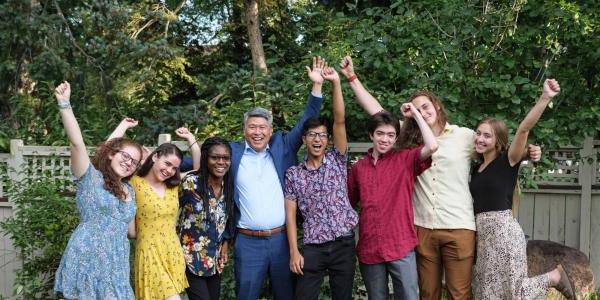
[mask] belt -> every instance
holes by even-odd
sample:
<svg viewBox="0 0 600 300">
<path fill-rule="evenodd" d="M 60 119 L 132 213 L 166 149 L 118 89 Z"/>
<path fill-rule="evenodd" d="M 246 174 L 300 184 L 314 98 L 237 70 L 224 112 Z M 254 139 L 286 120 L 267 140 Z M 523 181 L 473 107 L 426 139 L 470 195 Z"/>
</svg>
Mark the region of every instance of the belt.
<svg viewBox="0 0 600 300">
<path fill-rule="evenodd" d="M 241 228 L 237 228 L 238 233 L 240 233 L 248 236 L 259 237 L 269 237 L 275 234 L 286 231 L 286 227 L 287 226 L 283 225 L 278 227 L 270 229 L 264 230 L 254 230 Z"/>
</svg>

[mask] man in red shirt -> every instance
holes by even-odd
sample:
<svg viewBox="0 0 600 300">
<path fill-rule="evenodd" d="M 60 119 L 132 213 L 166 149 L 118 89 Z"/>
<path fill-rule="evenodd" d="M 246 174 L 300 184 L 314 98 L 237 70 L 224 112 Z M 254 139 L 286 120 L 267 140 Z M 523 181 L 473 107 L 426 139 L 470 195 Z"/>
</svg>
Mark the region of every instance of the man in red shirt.
<svg viewBox="0 0 600 300">
<path fill-rule="evenodd" d="M 388 299 L 388 273 L 392 278 L 395 299 L 418 299 L 418 282 L 414 249 L 418 242 L 413 222 L 413 214 L 412 199 L 414 179 L 430 166 L 432 153 L 436 151 L 438 146 L 435 137 L 419 111 L 409 102 L 402 106 L 403 115 L 416 120 L 424 140 L 424 145 L 416 148 L 395 150 L 394 147 L 400 128 L 398 119 L 389 112 L 383 111 L 371 116 L 368 125 L 369 136 L 374 144 L 367 154 L 354 165 L 348 179 L 348 192 L 351 203 L 355 206 L 360 202 L 359 237 L 357 252 L 361 273 L 370 299 Z"/>
</svg>

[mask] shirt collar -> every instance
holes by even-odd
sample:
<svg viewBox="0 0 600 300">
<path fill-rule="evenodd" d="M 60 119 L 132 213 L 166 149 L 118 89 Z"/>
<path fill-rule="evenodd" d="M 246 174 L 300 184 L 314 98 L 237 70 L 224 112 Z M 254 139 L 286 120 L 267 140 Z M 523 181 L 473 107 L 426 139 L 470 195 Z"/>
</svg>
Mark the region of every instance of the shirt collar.
<svg viewBox="0 0 600 300">
<path fill-rule="evenodd" d="M 325 154 L 324 155 L 320 166 L 316 169 L 309 168 L 306 162 L 307 162 L 308 158 L 308 154 L 309 153 L 305 154 L 304 159 L 300 164 L 301 167 L 307 170 L 317 170 L 326 165 L 329 163 L 328 155 L 327 155 L 330 150 L 326 150 Z"/>
<path fill-rule="evenodd" d="M 260 152 L 258 152 L 251 147 L 248 143 L 249 142 L 245 141 L 245 149 L 244 151 L 245 153 L 250 152 L 256 154 L 267 152 L 270 150 L 270 146 L 268 143 L 264 151 Z"/>
<path fill-rule="evenodd" d="M 395 149 L 392 149 L 385 154 L 379 154 L 378 160 L 381 160 L 388 157 L 390 155 L 396 151 Z M 374 153 L 374 148 L 372 147 L 368 149 L 367 156 L 372 160 L 374 160 L 373 151 Z"/>
</svg>

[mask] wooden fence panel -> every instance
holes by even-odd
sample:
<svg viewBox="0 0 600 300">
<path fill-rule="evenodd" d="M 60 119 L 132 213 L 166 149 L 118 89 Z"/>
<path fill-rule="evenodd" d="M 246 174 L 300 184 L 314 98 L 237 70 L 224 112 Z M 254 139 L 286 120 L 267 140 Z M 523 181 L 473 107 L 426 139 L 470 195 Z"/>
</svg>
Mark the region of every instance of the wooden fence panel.
<svg viewBox="0 0 600 300">
<path fill-rule="evenodd" d="M 12 294 L 16 271 L 20 265 L 16 257 L 16 253 L 9 237 L 5 235 L 0 235 L 0 274 L 2 274 L 0 282 L 0 296 L 6 298 L 10 297 Z M 11 205 L 7 203 L 0 203 L 0 222 L 13 215 L 13 210 Z"/>
<path fill-rule="evenodd" d="M 591 265 L 594 272 L 595 277 L 596 281 L 596 287 L 598 288 L 598 283 L 600 279 L 600 194 L 592 194 L 591 209 L 591 216 L 593 216 L 590 221 L 590 233 L 591 231 L 590 240 L 590 254 L 589 256 Z"/>
<path fill-rule="evenodd" d="M 548 240 L 549 236 L 549 225 L 550 207 L 549 194 L 535 194 L 534 219 L 534 226 L 533 235 L 532 239 L 539 240 Z"/>
<path fill-rule="evenodd" d="M 549 240 L 559 243 L 564 244 L 565 238 L 565 194 L 553 194 L 547 196 L 550 203 L 549 235 Z"/>
<path fill-rule="evenodd" d="M 524 191 L 521 196 L 518 213 L 518 220 L 525 234 L 531 238 L 534 236 L 533 232 L 534 228 L 535 198 L 535 193 L 526 191 Z"/>
<path fill-rule="evenodd" d="M 565 245 L 575 248 L 579 248 L 579 239 L 580 217 L 580 195 L 576 194 L 567 194 L 565 197 L 566 206 L 565 204 Z"/>
</svg>

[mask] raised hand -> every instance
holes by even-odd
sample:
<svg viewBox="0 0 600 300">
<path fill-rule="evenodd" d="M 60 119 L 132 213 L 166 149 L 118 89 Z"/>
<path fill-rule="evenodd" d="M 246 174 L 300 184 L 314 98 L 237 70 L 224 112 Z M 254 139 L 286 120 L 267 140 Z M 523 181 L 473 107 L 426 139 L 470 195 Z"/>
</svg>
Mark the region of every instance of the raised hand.
<svg viewBox="0 0 600 300">
<path fill-rule="evenodd" d="M 176 128 L 175 132 L 178 137 L 185 139 L 189 141 L 191 137 L 191 139 L 195 140 L 195 138 L 193 134 L 185 127 L 181 127 L 177 129 Z"/>
<path fill-rule="evenodd" d="M 313 60 L 312 69 L 307 66 L 305 67 L 307 71 L 307 73 L 309 77 L 312 82 L 318 84 L 322 84 L 324 80 L 323 76 L 321 75 L 324 68 L 327 66 L 326 61 L 319 56 L 315 57 L 313 57 Z"/>
<path fill-rule="evenodd" d="M 340 80 L 339 75 L 335 69 L 331 67 L 325 67 L 322 72 L 322 77 L 326 80 L 334 82 L 339 82 Z"/>
<path fill-rule="evenodd" d="M 71 90 L 70 88 L 70 84 L 66 81 L 65 81 L 59 85 L 55 90 L 55 94 L 57 101 L 59 104 L 64 103 L 68 103 L 70 99 Z"/>
<path fill-rule="evenodd" d="M 120 123 L 119 126 L 122 126 L 127 129 L 130 129 L 137 126 L 138 125 L 138 121 L 134 119 L 129 117 L 125 117 Z"/>
<path fill-rule="evenodd" d="M 340 63 L 340 72 L 347 78 L 349 78 L 355 75 L 353 67 L 353 63 L 351 57 L 349 56 L 345 56 Z"/>
<path fill-rule="evenodd" d="M 404 117 L 407 118 L 412 118 L 417 115 L 420 115 L 420 113 L 412 103 L 409 102 L 407 103 L 402 104 L 401 109 L 401 111 Z"/>
<path fill-rule="evenodd" d="M 543 95 L 548 96 L 546 97 L 552 98 L 557 95 L 560 91 L 560 86 L 558 82 L 554 79 L 546 79 L 543 86 Z"/>
<path fill-rule="evenodd" d="M 542 154 L 541 147 L 537 145 L 529 144 L 527 148 L 527 150 L 528 156 L 530 160 L 536 162 L 540 160 Z"/>
</svg>

